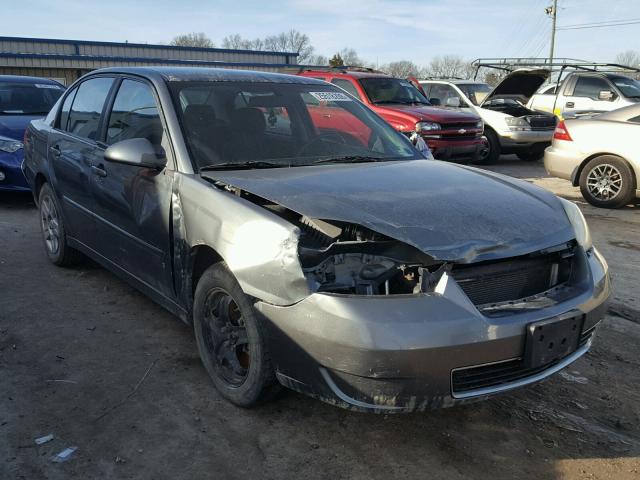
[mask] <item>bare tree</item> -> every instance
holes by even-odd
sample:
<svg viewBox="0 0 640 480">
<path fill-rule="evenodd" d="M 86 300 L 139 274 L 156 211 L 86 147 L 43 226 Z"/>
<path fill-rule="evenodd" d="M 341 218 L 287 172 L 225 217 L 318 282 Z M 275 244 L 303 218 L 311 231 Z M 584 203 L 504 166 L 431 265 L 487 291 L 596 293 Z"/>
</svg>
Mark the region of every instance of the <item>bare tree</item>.
<svg viewBox="0 0 640 480">
<path fill-rule="evenodd" d="M 223 38 L 222 43 L 222 48 L 234 49 L 251 50 L 265 50 L 264 40 L 257 38 L 252 40 L 243 38 L 240 34 L 234 34 Z"/>
<path fill-rule="evenodd" d="M 381 70 L 387 73 L 392 76 L 399 78 L 406 78 L 410 76 L 420 76 L 420 69 L 417 65 L 410 61 L 406 60 L 402 60 L 400 61 L 392 62 L 381 67 L 380 66 Z"/>
<path fill-rule="evenodd" d="M 277 35 L 266 37 L 264 40 L 265 49 L 271 51 L 285 51 L 298 53 L 298 62 L 301 64 L 309 63 L 308 62 L 314 52 L 314 48 L 311 44 L 310 39 L 307 35 L 292 29 L 287 32 L 284 32 Z"/>
<path fill-rule="evenodd" d="M 360 58 L 355 50 L 351 48 L 343 48 L 340 52 L 338 52 L 339 56 L 343 59 L 344 65 L 351 66 L 364 66 L 365 62 Z"/>
<path fill-rule="evenodd" d="M 321 66 L 328 66 L 330 63 L 330 59 L 327 57 L 323 55 L 318 54 L 318 55 L 315 54 L 310 56 L 307 60 L 306 64 L 310 65 Z"/>
<path fill-rule="evenodd" d="M 627 66 L 638 68 L 640 67 L 640 51 L 628 50 L 620 53 L 615 57 L 615 63 Z M 633 73 L 628 75 L 636 79 L 640 79 L 640 73 Z"/>
<path fill-rule="evenodd" d="M 211 48 L 215 47 L 214 42 L 202 32 L 193 32 L 186 34 L 178 35 L 171 40 L 170 45 L 174 46 L 193 47 L 207 48 Z"/>
<path fill-rule="evenodd" d="M 430 77 L 455 78 L 467 79 L 472 78 L 475 72 L 475 68 L 467 61 L 456 55 L 443 55 L 445 56 L 433 58 L 429 64 L 424 68 L 423 75 Z"/>
</svg>

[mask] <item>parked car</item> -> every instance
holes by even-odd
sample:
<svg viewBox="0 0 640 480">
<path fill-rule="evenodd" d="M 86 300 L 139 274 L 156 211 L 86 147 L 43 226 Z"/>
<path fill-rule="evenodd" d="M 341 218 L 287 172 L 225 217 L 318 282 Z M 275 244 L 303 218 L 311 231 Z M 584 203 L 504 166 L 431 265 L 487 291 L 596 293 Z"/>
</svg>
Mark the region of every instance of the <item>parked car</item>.
<svg viewBox="0 0 640 480">
<path fill-rule="evenodd" d="M 581 193 L 588 202 L 597 207 L 610 208 L 618 208 L 628 204 L 640 196 L 640 103 L 586 119 L 563 120 L 556 128 L 552 145 L 546 150 L 544 162 L 547 172 L 554 176 L 570 180 L 574 186 L 580 186 Z"/>
<path fill-rule="evenodd" d="M 30 121 L 47 114 L 64 90 L 64 86 L 54 81 L 43 78 L 6 75 L 0 75 L 0 191 L 28 191 L 29 187 L 23 174 L 21 168 L 23 160 L 23 139 L 26 128 Z"/>
<path fill-rule="evenodd" d="M 527 107 L 533 110 L 552 113 L 565 118 L 568 114 L 597 113 L 615 110 L 627 106 L 637 104 L 640 100 L 640 82 L 631 78 L 618 73 L 590 72 L 572 72 L 564 79 L 559 88 L 555 84 L 544 86 L 541 90 L 531 97 Z"/>
<path fill-rule="evenodd" d="M 485 83 L 466 80 L 425 80 L 419 81 L 431 103 L 465 110 L 479 115 L 483 120 L 489 148 L 481 158 L 479 163 L 494 163 L 501 154 L 515 153 L 521 160 L 538 160 L 542 158 L 545 148 L 550 144 L 556 121 L 552 115 L 535 112 L 524 106 L 531 96 L 548 77 L 548 70 L 536 70 L 518 69 L 506 76 L 493 90 Z"/>
<path fill-rule="evenodd" d="M 70 265 L 82 251 L 194 326 L 199 356 L 221 395 L 240 406 L 251 406 L 281 385 L 346 408 L 379 412 L 402 412 L 447 406 L 526 385 L 552 375 L 588 351 L 611 289 L 606 262 L 591 243 L 588 227 L 577 206 L 529 183 L 489 172 L 422 158 L 408 140 L 360 102 L 336 86 L 306 77 L 219 69 L 150 67 L 100 69 L 79 79 L 44 119 L 32 122 L 27 132 L 25 172 L 38 204 L 46 254 L 55 265 Z"/>
<path fill-rule="evenodd" d="M 383 73 L 368 69 L 348 69 L 339 68 L 324 70 L 308 70 L 299 74 L 303 76 L 323 80 L 338 86 L 369 107 L 387 121 L 397 130 L 408 136 L 417 133 L 425 140 L 434 157 L 441 160 L 457 159 L 469 159 L 474 162 L 483 155 L 486 148 L 483 138 L 483 125 L 481 119 L 473 113 L 456 112 L 445 108 L 432 106 L 422 93 L 407 80 L 395 78 Z"/>
</svg>

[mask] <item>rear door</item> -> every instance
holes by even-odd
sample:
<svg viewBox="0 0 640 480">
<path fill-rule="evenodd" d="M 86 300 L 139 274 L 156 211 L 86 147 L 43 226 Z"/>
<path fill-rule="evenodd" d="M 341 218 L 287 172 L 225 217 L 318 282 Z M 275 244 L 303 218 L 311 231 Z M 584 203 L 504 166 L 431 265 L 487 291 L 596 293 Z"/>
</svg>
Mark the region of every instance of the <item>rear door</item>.
<svg viewBox="0 0 640 480">
<path fill-rule="evenodd" d="M 94 249 L 94 204 L 90 186 L 94 167 L 102 157 L 103 146 L 98 143 L 101 124 L 101 116 L 108 96 L 114 82 L 113 77 L 95 77 L 86 80 L 69 92 L 65 98 L 53 133 L 49 138 L 48 151 L 49 162 L 53 173 L 55 190 L 60 200 L 69 236 Z"/>
<path fill-rule="evenodd" d="M 123 78 L 116 87 L 116 93 L 106 110 L 103 133 L 103 142 L 108 146 L 127 139 L 147 138 L 157 151 L 168 156 L 167 166 L 163 171 L 106 161 L 102 158 L 97 166 L 97 174 L 91 177 L 96 217 L 97 250 L 104 257 L 157 292 L 169 297 L 173 296 L 170 254 L 170 208 L 173 168 L 170 141 L 165 129 L 155 91 L 150 84 L 135 78 Z"/>
<path fill-rule="evenodd" d="M 563 90 L 563 97 L 556 107 L 560 109 L 562 113 L 573 111 L 609 111 L 616 108 L 615 95 L 608 99 L 600 99 L 600 92 L 607 91 L 614 92 L 615 90 L 608 80 L 602 77 L 593 75 L 576 75 L 577 78 L 572 82 L 568 82 L 566 86 Z"/>
</svg>

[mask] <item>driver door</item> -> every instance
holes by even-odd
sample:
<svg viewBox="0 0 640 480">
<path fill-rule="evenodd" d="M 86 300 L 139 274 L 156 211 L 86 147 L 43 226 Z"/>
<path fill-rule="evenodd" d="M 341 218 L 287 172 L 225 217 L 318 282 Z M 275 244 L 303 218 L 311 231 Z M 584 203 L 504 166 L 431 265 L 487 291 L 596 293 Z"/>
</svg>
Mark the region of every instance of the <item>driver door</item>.
<svg viewBox="0 0 640 480">
<path fill-rule="evenodd" d="M 97 249 L 102 256 L 149 287 L 165 296 L 173 297 L 171 262 L 170 210 L 173 173 L 170 159 L 165 170 L 159 171 L 153 169 L 107 161 L 103 159 L 97 167 L 97 174 L 92 176 L 96 223 Z M 140 80 L 129 78 L 123 78 L 105 114 L 103 135 L 104 143 L 108 146 L 123 140 L 138 138 L 147 138 L 158 152 L 170 152 L 169 138 L 165 133 L 155 93 L 151 85 Z"/>
</svg>

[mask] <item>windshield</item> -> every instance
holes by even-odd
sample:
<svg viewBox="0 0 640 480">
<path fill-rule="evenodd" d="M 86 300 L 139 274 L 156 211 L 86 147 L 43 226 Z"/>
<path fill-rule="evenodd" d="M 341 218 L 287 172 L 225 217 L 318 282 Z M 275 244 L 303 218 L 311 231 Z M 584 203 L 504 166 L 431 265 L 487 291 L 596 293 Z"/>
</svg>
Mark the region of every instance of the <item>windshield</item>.
<svg viewBox="0 0 640 480">
<path fill-rule="evenodd" d="M 359 80 L 368 97 L 373 104 L 406 104 L 410 105 L 419 104 L 430 105 L 426 97 L 420 93 L 420 91 L 408 81 L 389 77 L 380 77 L 376 78 L 363 78 Z"/>
<path fill-rule="evenodd" d="M 170 82 L 170 88 L 186 141 L 196 168 L 226 168 L 243 165 L 256 168 L 300 166 L 336 161 L 383 161 L 421 158 L 408 139 L 397 132 L 366 107 L 339 89 L 330 85 L 241 82 L 187 82 Z"/>
<path fill-rule="evenodd" d="M 491 91 L 491 87 L 489 85 L 480 83 L 476 83 L 472 84 L 456 84 L 463 92 L 472 103 L 477 106 L 484 100 Z"/>
<path fill-rule="evenodd" d="M 44 115 L 48 113 L 53 105 L 65 90 L 63 86 L 56 84 L 44 83 L 6 82 L 0 82 L 0 114 L 9 115 Z"/>
<path fill-rule="evenodd" d="M 634 98 L 640 98 L 640 82 L 630 78 L 621 76 L 619 77 L 610 77 L 610 79 L 621 92 L 625 97 Z"/>
</svg>

